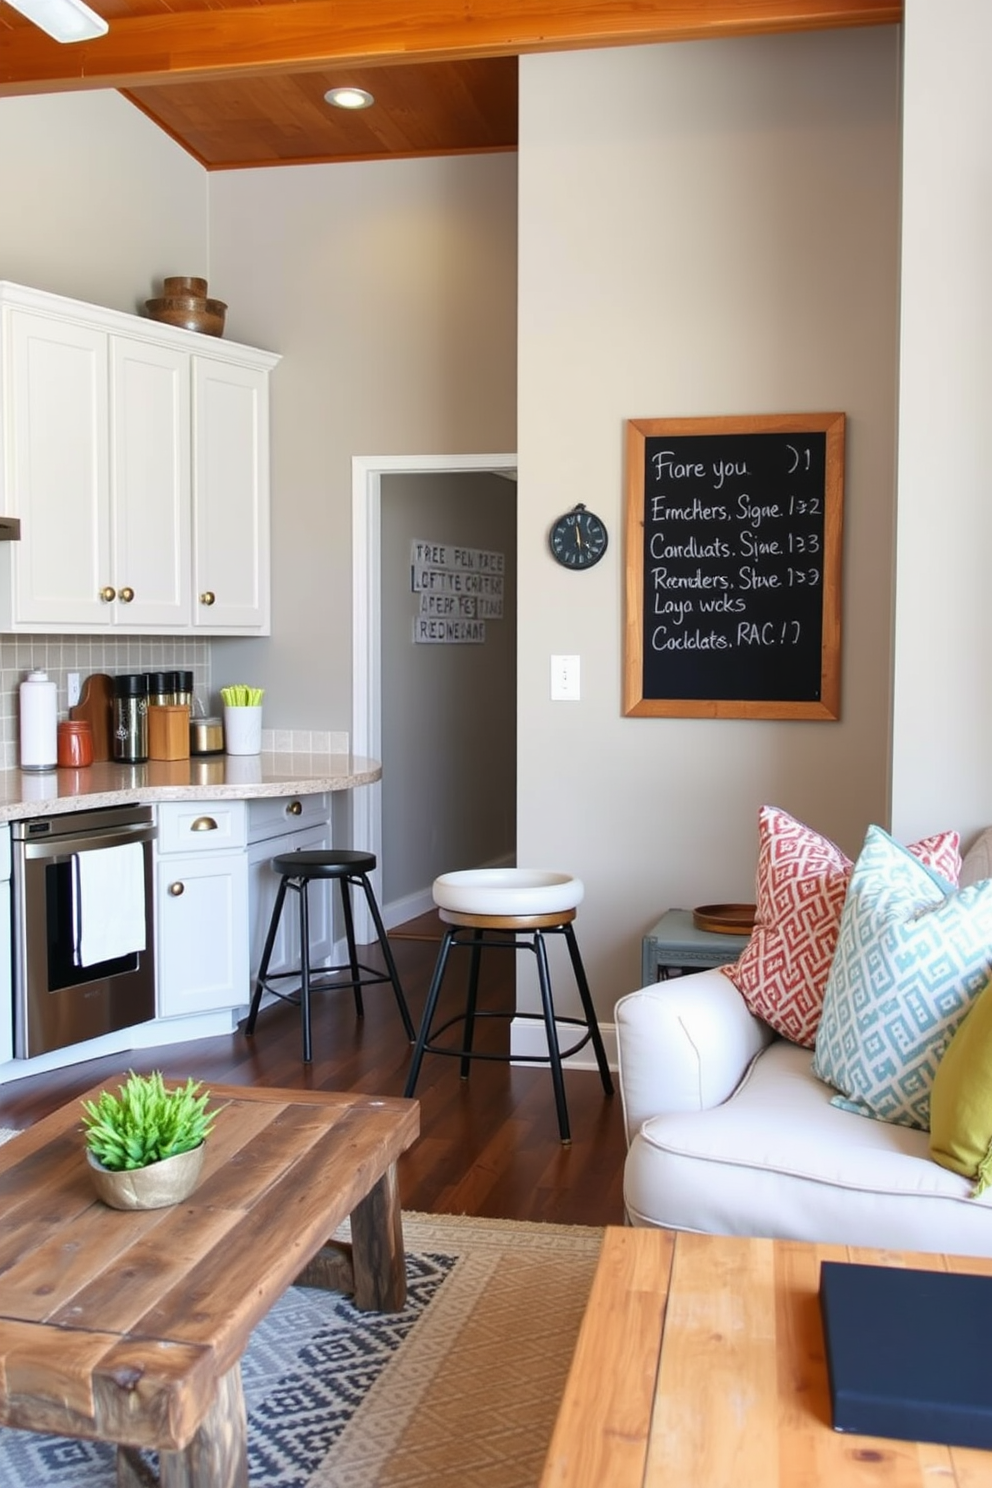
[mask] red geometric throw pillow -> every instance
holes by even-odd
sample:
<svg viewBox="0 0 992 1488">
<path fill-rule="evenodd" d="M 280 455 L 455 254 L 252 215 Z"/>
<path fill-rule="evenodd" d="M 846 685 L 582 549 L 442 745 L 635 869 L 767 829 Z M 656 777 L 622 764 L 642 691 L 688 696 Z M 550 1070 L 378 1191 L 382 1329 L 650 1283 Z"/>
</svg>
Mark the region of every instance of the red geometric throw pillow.
<svg viewBox="0 0 992 1488">
<path fill-rule="evenodd" d="M 737 962 L 722 968 L 741 993 L 750 1010 L 788 1040 L 807 1047 L 814 1046 L 827 981 L 836 948 L 842 911 L 853 864 L 835 844 L 777 807 L 763 806 L 759 813 L 759 851 L 756 884 L 756 917 L 752 936 Z M 908 850 L 956 887 L 961 867 L 959 833 L 945 831 L 912 844 Z"/>
</svg>

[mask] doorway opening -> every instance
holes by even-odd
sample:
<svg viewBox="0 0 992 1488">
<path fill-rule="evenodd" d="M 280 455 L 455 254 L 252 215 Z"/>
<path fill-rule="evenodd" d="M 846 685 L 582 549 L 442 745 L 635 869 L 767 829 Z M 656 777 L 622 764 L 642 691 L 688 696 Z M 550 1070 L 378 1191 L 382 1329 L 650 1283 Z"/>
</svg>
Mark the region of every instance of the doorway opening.
<svg viewBox="0 0 992 1488">
<path fill-rule="evenodd" d="M 353 608 L 352 753 L 381 760 L 383 748 L 383 599 L 381 581 L 382 545 L 382 478 L 395 475 L 491 474 L 516 477 L 516 454 L 445 456 L 353 456 Z M 353 845 L 374 852 L 378 860 L 376 892 L 384 910 L 388 909 L 382 880 L 383 804 L 382 785 L 374 785 L 353 793 L 351 830 Z M 408 895 L 398 913 L 401 920 L 415 907 Z M 440 534 L 423 533 L 426 539 Z"/>
</svg>

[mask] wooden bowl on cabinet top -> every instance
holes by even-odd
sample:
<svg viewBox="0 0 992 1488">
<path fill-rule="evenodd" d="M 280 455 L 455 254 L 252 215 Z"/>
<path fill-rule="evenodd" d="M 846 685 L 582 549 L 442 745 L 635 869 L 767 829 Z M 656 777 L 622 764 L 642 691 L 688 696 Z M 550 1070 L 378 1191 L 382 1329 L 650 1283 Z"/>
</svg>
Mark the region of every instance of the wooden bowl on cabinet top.
<svg viewBox="0 0 992 1488">
<path fill-rule="evenodd" d="M 219 336 L 223 334 L 227 306 L 224 302 L 188 295 L 156 297 L 145 302 L 149 317 L 163 323 L 210 335 Z"/>
<path fill-rule="evenodd" d="M 193 276 L 170 276 L 164 278 L 162 292 L 164 297 L 192 296 L 205 299 L 208 293 L 208 283 L 206 279 Z"/>
</svg>

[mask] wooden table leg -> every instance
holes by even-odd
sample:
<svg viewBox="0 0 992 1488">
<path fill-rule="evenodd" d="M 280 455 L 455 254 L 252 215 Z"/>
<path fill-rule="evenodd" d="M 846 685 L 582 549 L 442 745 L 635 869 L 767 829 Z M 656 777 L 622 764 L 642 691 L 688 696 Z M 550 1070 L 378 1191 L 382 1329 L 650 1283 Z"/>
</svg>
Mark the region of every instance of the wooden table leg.
<svg viewBox="0 0 992 1488">
<path fill-rule="evenodd" d="M 355 1292 L 355 1306 L 360 1310 L 392 1312 L 401 1310 L 406 1302 L 407 1290 L 401 1214 L 396 1165 L 392 1163 L 382 1177 L 351 1214 L 351 1222 Z"/>
<path fill-rule="evenodd" d="M 142 1458 L 139 1449 L 127 1446 L 117 1446 L 117 1488 L 159 1488 L 159 1478 Z"/>
<path fill-rule="evenodd" d="M 184 1450 L 160 1452 L 160 1488 L 248 1488 L 247 1449 L 247 1421 L 239 1362 L 219 1379 L 214 1400 L 191 1442 Z M 138 1464 L 135 1454 L 126 1449 L 118 1448 L 118 1488 L 143 1488 L 149 1481 L 145 1476 L 122 1476 L 122 1463 L 126 1474 L 133 1471 Z"/>
</svg>

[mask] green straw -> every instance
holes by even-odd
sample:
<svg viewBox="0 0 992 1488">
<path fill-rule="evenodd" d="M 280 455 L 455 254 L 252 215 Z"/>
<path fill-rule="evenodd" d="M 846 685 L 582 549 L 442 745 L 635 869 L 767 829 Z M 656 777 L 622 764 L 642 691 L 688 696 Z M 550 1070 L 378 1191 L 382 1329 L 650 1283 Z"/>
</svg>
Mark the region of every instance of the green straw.
<svg viewBox="0 0 992 1488">
<path fill-rule="evenodd" d="M 264 689 L 250 687 L 243 684 L 239 684 L 220 688 L 220 694 L 224 704 L 229 707 L 254 707 L 261 706 L 264 693 Z"/>
</svg>

